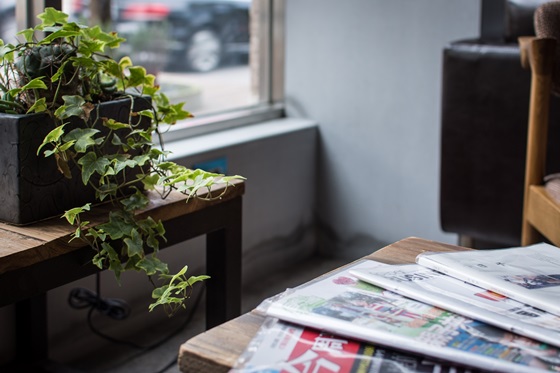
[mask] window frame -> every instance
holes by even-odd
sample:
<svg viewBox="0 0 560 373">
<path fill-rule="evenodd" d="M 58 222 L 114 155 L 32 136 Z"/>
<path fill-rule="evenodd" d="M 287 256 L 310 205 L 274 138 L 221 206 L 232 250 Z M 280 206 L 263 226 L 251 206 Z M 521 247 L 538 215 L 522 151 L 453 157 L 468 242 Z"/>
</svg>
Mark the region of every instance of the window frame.
<svg viewBox="0 0 560 373">
<path fill-rule="evenodd" d="M 257 104 L 204 115 L 177 124 L 163 134 L 163 139 L 166 143 L 190 137 L 197 136 L 241 126 L 253 124 L 282 117 L 284 116 L 284 86 L 285 0 L 251 0 L 259 3 L 259 23 L 263 27 L 259 27 L 258 44 L 254 47 L 258 49 L 257 71 L 259 101 Z M 18 30 L 36 26 L 38 21 L 35 15 L 41 13 L 45 7 L 53 7 L 62 10 L 62 0 L 25 0 L 16 2 L 16 21 Z"/>
</svg>

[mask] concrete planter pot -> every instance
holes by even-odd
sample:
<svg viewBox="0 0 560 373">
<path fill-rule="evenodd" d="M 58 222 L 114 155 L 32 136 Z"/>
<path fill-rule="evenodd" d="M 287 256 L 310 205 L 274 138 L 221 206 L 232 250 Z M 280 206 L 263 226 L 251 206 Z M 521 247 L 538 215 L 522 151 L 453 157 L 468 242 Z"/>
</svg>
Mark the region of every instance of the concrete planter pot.
<svg viewBox="0 0 560 373">
<path fill-rule="evenodd" d="M 0 114 L 0 220 L 9 223 L 23 225 L 47 218 L 63 214 L 66 210 L 95 201 L 95 191 L 90 187 L 84 185 L 78 168 L 71 164 L 72 179 L 68 179 L 59 172 L 54 157 L 45 158 L 42 154 L 37 155 L 37 150 L 44 138 L 54 127 L 51 118 L 44 114 L 17 115 L 5 114 Z M 121 122 L 129 122 L 131 99 L 124 99 L 100 104 L 98 109 L 92 111 L 92 120 L 95 120 L 97 116 L 111 118 Z M 144 99 L 134 99 L 134 111 L 150 108 L 150 103 Z M 79 125 L 79 121 L 73 121 L 66 128 Z M 144 118 L 142 124 L 148 126 L 150 122 L 149 118 Z M 130 170 L 131 176 L 134 175 L 134 170 Z M 99 128 L 102 132 L 107 129 Z"/>
</svg>

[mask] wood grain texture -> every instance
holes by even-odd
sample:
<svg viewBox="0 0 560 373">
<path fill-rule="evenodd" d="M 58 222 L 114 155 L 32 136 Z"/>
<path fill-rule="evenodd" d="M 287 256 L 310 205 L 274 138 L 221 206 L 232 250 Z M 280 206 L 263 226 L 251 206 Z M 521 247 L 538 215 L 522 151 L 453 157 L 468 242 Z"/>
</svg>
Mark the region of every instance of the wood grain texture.
<svg viewBox="0 0 560 373">
<path fill-rule="evenodd" d="M 264 320 L 264 316 L 251 312 L 230 321 L 192 338 L 180 346 L 178 362 L 181 371 L 185 373 L 228 372 L 254 336 Z M 429 251 L 443 252 L 465 250 L 469 249 L 461 247 L 414 237 L 410 237 L 387 246 L 365 257 L 367 259 L 375 260 L 389 264 L 398 264 L 413 263 L 417 254 Z"/>
<path fill-rule="evenodd" d="M 52 218 L 25 226 L 17 226 L 4 223 L 0 223 L 0 274 L 42 262 L 48 259 L 53 258 L 85 246 L 77 240 L 69 242 L 74 229 L 62 218 Z M 245 190 L 245 183 L 241 181 L 236 181 L 233 186 L 227 188 L 223 185 L 215 185 L 210 192 L 200 192 L 199 197 L 216 196 L 221 195 L 220 199 L 212 201 L 207 201 L 196 199 L 187 200 L 186 196 L 180 193 L 173 193 L 165 199 L 161 199 L 156 192 L 147 192 L 150 199 L 150 205 L 144 210 L 138 213 L 140 217 L 151 215 L 155 220 L 167 221 L 176 217 L 186 215 L 243 195 Z M 84 220 L 88 220 L 93 225 L 105 222 L 111 207 L 108 203 L 95 208 L 95 213 L 89 213 L 84 216 Z"/>
<path fill-rule="evenodd" d="M 529 187 L 528 196 L 528 202 L 526 214 L 527 221 L 552 242 L 555 246 L 560 246 L 560 204 L 552 198 L 546 191 L 545 187 L 533 185 Z"/>
<path fill-rule="evenodd" d="M 525 175 L 521 242 L 523 246 L 541 241 L 538 231 L 545 234 L 540 224 L 545 222 L 545 229 L 549 224 L 543 219 L 535 219 L 536 214 L 541 214 L 549 219 L 551 210 L 539 211 L 541 205 L 533 203 L 542 201 L 541 199 L 532 197 L 530 188 L 534 185 L 542 185 L 545 171 L 550 99 L 552 84 L 552 76 L 556 44 L 556 40 L 549 38 L 523 38 L 519 40 L 521 52 L 521 63 L 523 67 L 531 67 L 531 85 L 529 105 Z M 529 219 L 529 214 L 533 217 L 533 221 Z"/>
</svg>

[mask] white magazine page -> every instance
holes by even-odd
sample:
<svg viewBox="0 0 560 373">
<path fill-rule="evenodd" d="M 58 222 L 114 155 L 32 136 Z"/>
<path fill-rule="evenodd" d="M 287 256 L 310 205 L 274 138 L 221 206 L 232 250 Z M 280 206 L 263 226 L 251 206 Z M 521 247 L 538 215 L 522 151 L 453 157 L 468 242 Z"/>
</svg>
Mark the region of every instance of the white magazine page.
<svg viewBox="0 0 560 373">
<path fill-rule="evenodd" d="M 259 309 L 269 316 L 339 335 L 398 349 L 492 371 L 513 372 L 560 371 L 560 350 L 548 345 L 459 315 L 433 306 L 406 298 L 394 293 L 358 280 L 355 276 L 351 275 L 350 270 L 371 267 L 371 262 L 364 261 L 297 288 L 286 291 L 281 296 L 263 304 Z"/>
<path fill-rule="evenodd" d="M 362 280 L 413 299 L 440 307 L 468 317 L 494 325 L 522 335 L 560 347 L 560 317 L 543 311 L 488 290 L 484 289 L 416 264 L 394 265 L 382 268 L 376 267 L 352 270 L 351 273 Z"/>
<path fill-rule="evenodd" d="M 302 373 L 306 372 L 337 373 L 472 373 L 476 371 L 465 368 L 440 364 L 417 355 L 407 354 L 384 348 L 380 348 L 365 342 L 361 342 L 289 323 L 273 318 L 267 318 L 251 342 L 236 362 L 230 373 Z"/>
<path fill-rule="evenodd" d="M 416 262 L 421 265 L 506 296 L 540 309 L 560 316 L 560 249 L 548 244 L 543 243 L 526 247 L 489 250 L 479 250 L 445 253 L 423 253 L 417 256 Z"/>
</svg>

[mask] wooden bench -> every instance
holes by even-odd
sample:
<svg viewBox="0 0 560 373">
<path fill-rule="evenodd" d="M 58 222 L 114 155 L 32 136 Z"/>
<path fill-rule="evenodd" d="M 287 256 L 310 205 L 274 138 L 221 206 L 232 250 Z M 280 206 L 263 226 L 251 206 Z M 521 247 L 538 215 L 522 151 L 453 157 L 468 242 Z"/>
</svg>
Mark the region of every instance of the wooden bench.
<svg viewBox="0 0 560 373">
<path fill-rule="evenodd" d="M 90 263 L 95 251 L 76 240 L 69 242 L 70 236 L 74 230 L 65 220 L 57 217 L 26 226 L 16 226 L 0 223 L 0 307 L 15 303 L 16 347 L 16 360 L 28 362 L 48 360 L 46 291 L 98 272 L 98 268 Z M 163 200 L 155 193 L 149 193 L 151 203 L 140 215 L 149 215 L 164 222 L 167 241 L 165 247 L 202 235 L 206 235 L 206 272 L 213 280 L 207 281 L 206 320 L 207 328 L 218 325 L 239 315 L 241 308 L 241 260 L 242 196 L 245 190 L 245 182 L 236 182 L 234 187 L 228 187 L 221 199 L 210 202 L 194 199 L 186 203 L 186 196 L 176 192 Z M 103 206 L 104 213 L 88 216 L 88 221 L 102 224 L 111 205 Z M 224 185 L 213 188 L 212 195 L 216 195 L 224 191 Z"/>
</svg>

